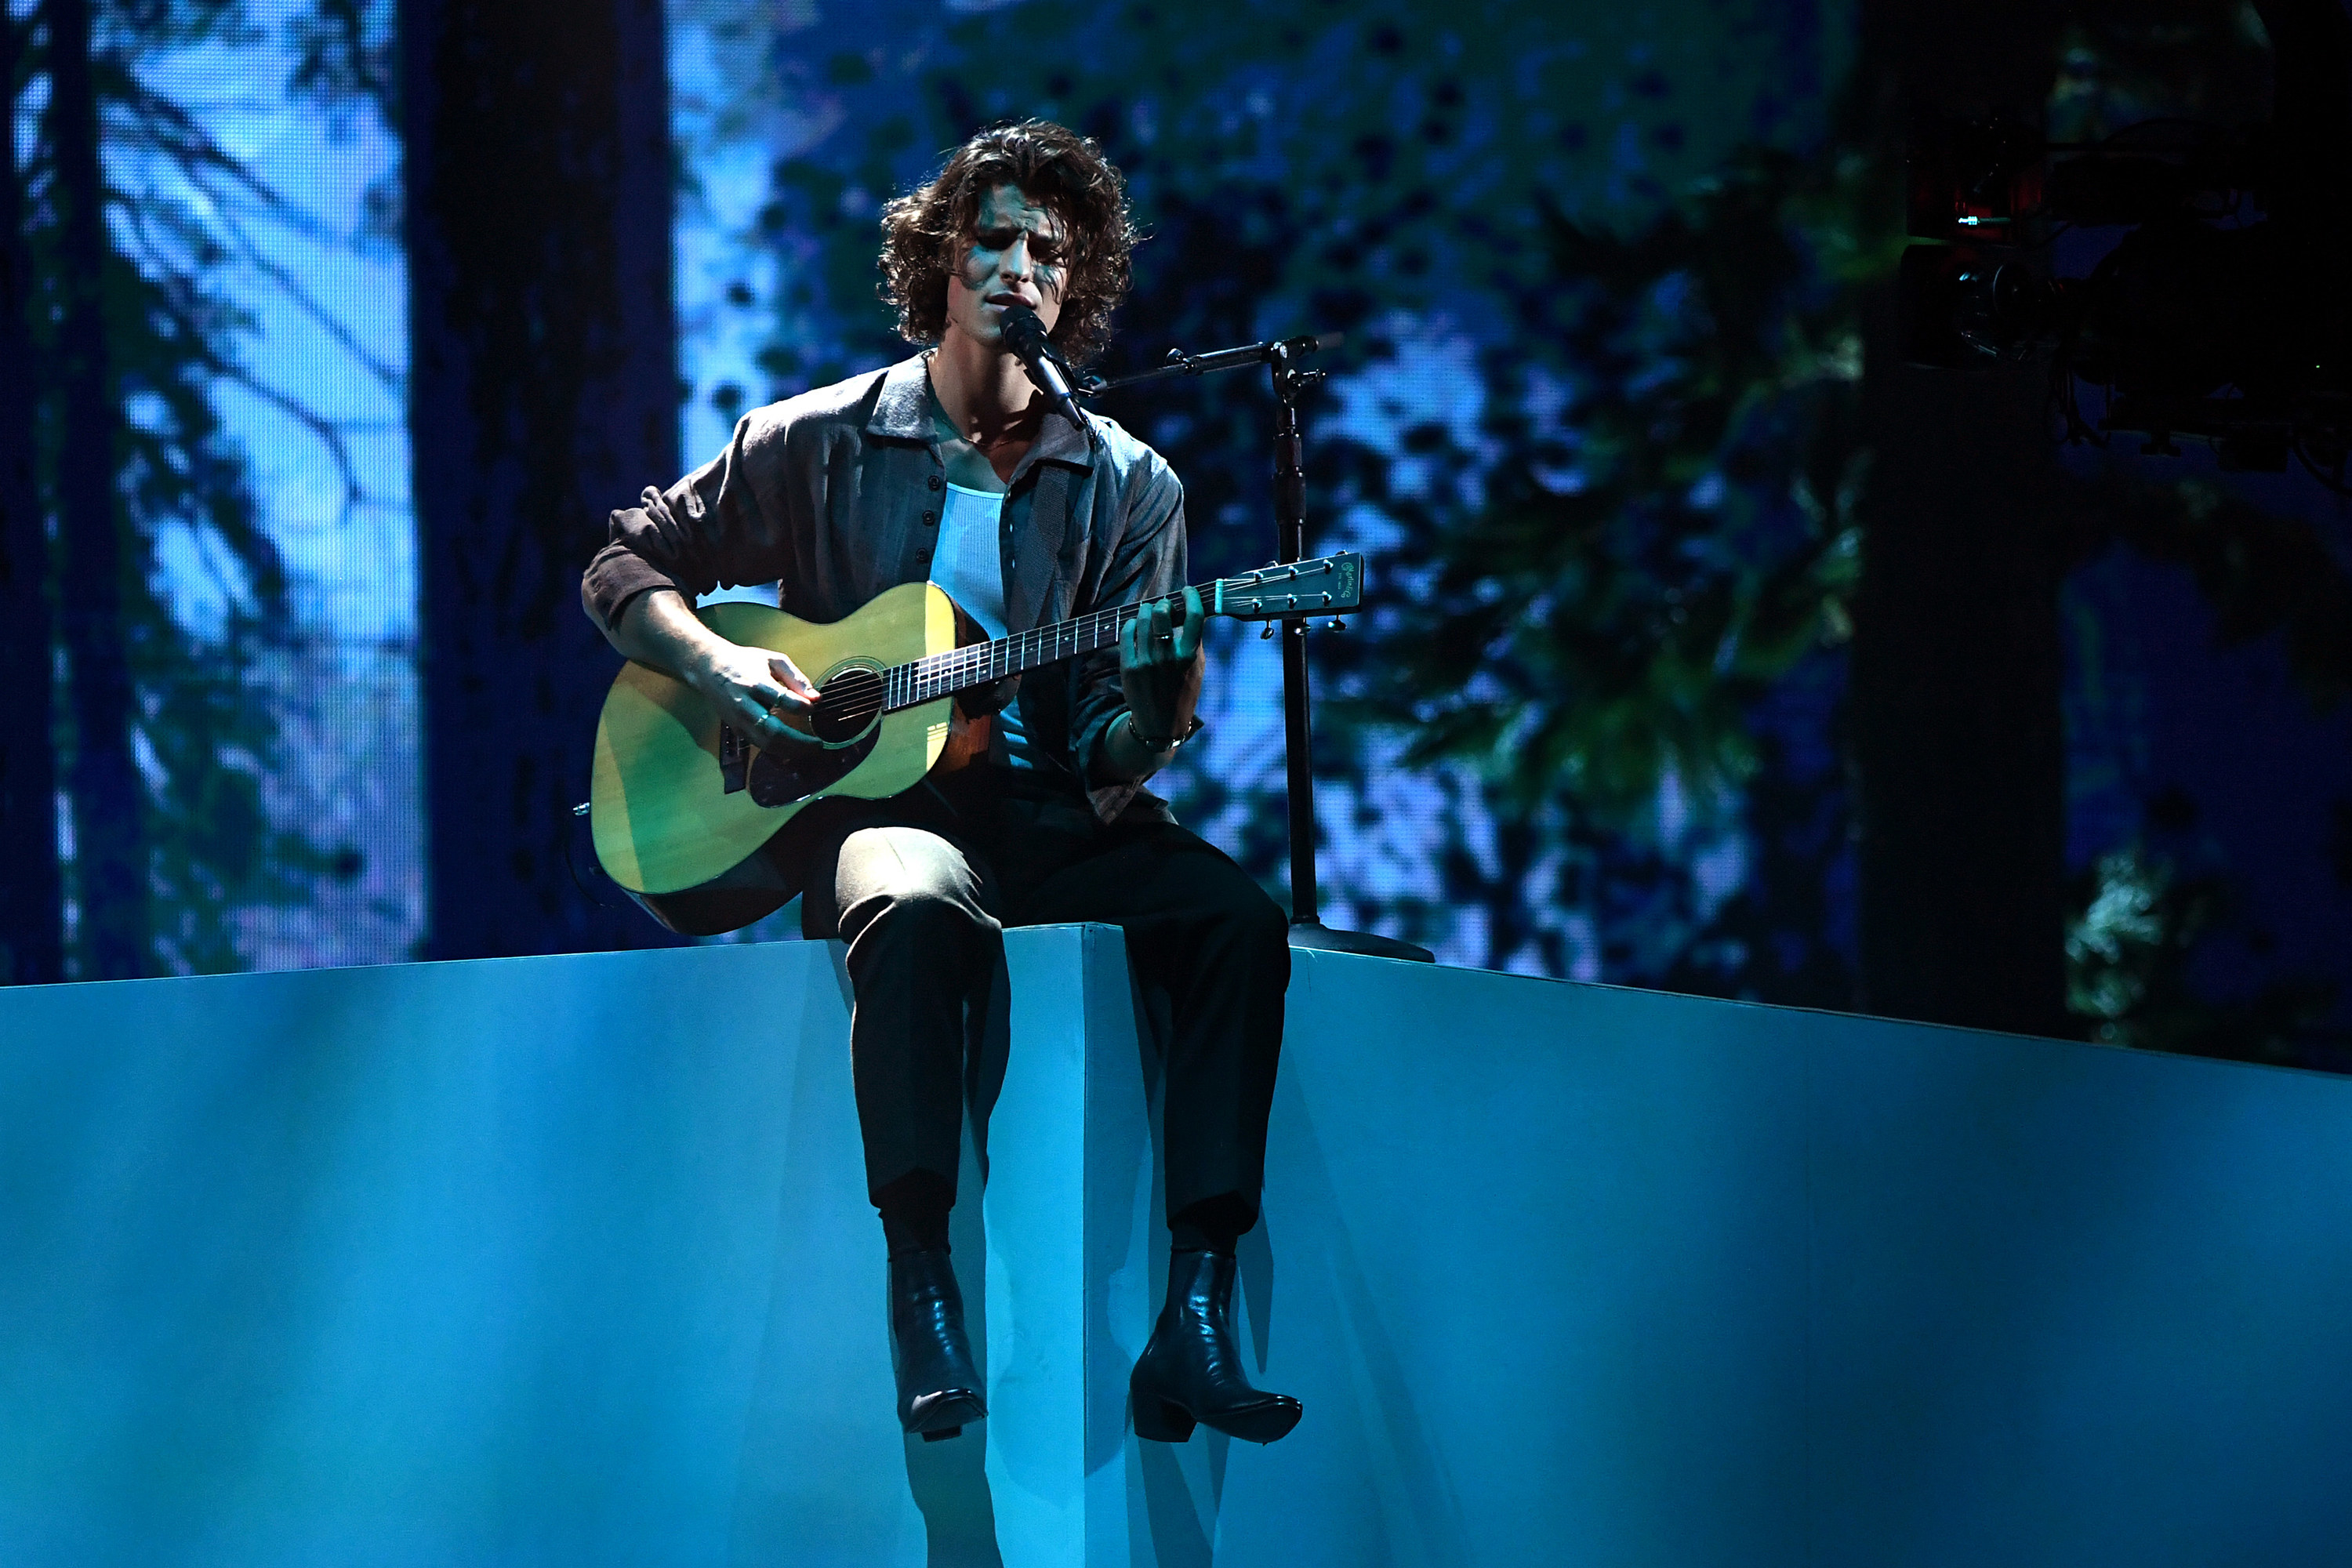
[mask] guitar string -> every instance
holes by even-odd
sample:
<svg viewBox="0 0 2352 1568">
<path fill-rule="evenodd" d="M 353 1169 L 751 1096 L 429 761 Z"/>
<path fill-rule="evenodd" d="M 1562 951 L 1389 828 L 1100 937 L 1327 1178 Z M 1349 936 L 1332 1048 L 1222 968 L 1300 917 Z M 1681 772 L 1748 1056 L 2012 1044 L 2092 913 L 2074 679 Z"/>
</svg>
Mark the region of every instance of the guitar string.
<svg viewBox="0 0 2352 1568">
<path fill-rule="evenodd" d="M 936 671 L 930 684 L 956 689 L 973 681 L 984 683 L 1054 659 L 1107 646 L 1122 622 L 1132 617 L 1134 608 L 1122 606 L 1109 612 L 1100 612 L 1068 625 L 1068 629 L 1044 628 L 952 654 L 944 668 Z"/>
<path fill-rule="evenodd" d="M 1141 605 L 1120 605 L 1040 628 L 889 667 L 877 673 L 882 678 L 853 704 L 831 710 L 837 720 L 859 728 L 877 711 L 893 711 L 992 682 L 1031 668 L 1108 646 L 1125 622 L 1140 614 Z M 1201 585 L 1213 600 L 1219 586 L 1238 594 L 1266 586 L 1265 579 L 1255 577 Z"/>
<path fill-rule="evenodd" d="M 893 693 L 887 706 L 894 710 L 999 679 L 1031 668 L 1106 647 L 1120 625 L 1140 613 L 1140 605 L 1121 605 L 1009 637 L 931 656 L 887 670 Z M 1201 585 L 1213 599 L 1221 585 L 1239 594 L 1265 584 L 1262 579 L 1255 578 Z M 1050 641 L 1054 653 L 1044 654 Z"/>
<path fill-rule="evenodd" d="M 931 656 L 894 667 L 885 673 L 897 694 L 888 705 L 892 708 L 910 706 L 1004 678 L 1034 666 L 1108 646 L 1119 625 L 1139 613 L 1140 606 L 1122 605 L 1012 637 Z M 1043 657 L 1050 640 L 1055 654 Z"/>
<path fill-rule="evenodd" d="M 873 672 L 879 678 L 863 689 L 856 700 L 825 710 L 827 718 L 853 731 L 862 731 L 876 713 L 899 710 L 1108 646 L 1126 622 L 1140 615 L 1142 605 L 1117 606 L 1017 635 L 927 657 Z M 1246 578 L 1220 580 L 1199 587 L 1213 605 L 1222 604 L 1228 592 L 1237 597 L 1268 584 L 1262 574 Z M 1277 581 L 1297 582 L 1301 574 L 1295 567 Z M 1313 565 L 1328 575 L 1330 563 L 1318 560 Z M 1333 595 L 1327 593 L 1316 595 L 1329 609 Z M 1292 594 L 1286 607 L 1296 613 L 1298 595 Z"/>
<path fill-rule="evenodd" d="M 898 666 L 887 672 L 899 687 L 912 686 L 908 696 L 892 707 L 909 705 L 1007 677 L 1042 664 L 1107 647 L 1110 639 L 1101 635 L 1139 614 L 1140 605 L 1123 605 L 983 644 L 973 645 Z M 1213 595 L 1216 584 L 1202 585 Z M 1049 641 L 1055 651 L 1046 656 Z"/>
</svg>

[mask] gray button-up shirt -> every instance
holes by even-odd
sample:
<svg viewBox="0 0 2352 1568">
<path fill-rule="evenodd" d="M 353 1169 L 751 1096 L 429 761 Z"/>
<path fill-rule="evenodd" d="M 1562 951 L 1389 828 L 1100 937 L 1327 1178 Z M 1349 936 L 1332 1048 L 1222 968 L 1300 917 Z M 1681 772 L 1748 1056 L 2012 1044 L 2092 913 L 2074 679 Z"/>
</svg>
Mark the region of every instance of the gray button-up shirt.
<svg viewBox="0 0 2352 1568">
<path fill-rule="evenodd" d="M 691 600 L 718 587 L 777 581 L 780 606 L 809 621 L 837 621 L 887 588 L 928 578 L 946 490 L 924 361 L 920 356 L 751 412 L 738 423 L 727 451 L 665 490 L 646 489 L 637 506 L 611 513 L 608 540 L 583 575 L 583 605 L 608 631 L 637 595 L 671 587 Z M 1092 418 L 1100 439 L 1093 449 L 1069 421 L 1052 415 L 1011 476 L 1000 531 L 1007 629 L 1015 634 L 1100 609 L 1169 595 L 1184 585 L 1187 559 L 1181 487 L 1164 459 L 1108 418 Z M 1108 725 L 1125 706 L 1116 649 L 1106 649 L 1027 675 L 1015 700 L 1044 772 L 1064 773 L 1073 793 L 1085 787 L 1100 819 L 1168 818 L 1164 802 L 1129 784 L 1099 784 L 1095 766 Z"/>
</svg>

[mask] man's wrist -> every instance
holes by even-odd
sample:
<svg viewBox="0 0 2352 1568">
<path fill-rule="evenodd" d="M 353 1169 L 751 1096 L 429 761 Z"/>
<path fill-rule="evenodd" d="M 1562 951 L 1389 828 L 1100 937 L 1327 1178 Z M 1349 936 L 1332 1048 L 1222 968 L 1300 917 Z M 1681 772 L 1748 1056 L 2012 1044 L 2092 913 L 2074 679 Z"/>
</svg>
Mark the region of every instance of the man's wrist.
<svg viewBox="0 0 2352 1568">
<path fill-rule="evenodd" d="M 1145 735 L 1131 709 L 1122 713 L 1128 726 L 1129 738 L 1141 750 L 1162 760 L 1172 755 L 1178 748 L 1179 741 L 1173 734 L 1156 740 Z"/>
<path fill-rule="evenodd" d="M 1106 728 L 1099 746 L 1102 763 L 1109 779 L 1127 784 L 1139 784 L 1151 775 L 1172 758 L 1174 747 L 1157 752 L 1147 747 L 1135 727 L 1131 711 L 1122 710 Z"/>
</svg>

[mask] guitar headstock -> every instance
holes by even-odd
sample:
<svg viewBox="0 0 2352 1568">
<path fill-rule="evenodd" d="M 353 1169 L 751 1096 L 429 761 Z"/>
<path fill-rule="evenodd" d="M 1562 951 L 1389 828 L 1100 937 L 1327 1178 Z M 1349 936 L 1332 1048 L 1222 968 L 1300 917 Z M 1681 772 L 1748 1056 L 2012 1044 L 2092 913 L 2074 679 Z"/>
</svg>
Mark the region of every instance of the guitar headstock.
<svg viewBox="0 0 2352 1568">
<path fill-rule="evenodd" d="M 1354 610 L 1361 604 L 1363 557 L 1355 552 L 1339 553 L 1290 563 L 1268 565 L 1234 577 L 1220 579 L 1210 588 L 1211 612 L 1244 619 L 1270 619 Z"/>
</svg>

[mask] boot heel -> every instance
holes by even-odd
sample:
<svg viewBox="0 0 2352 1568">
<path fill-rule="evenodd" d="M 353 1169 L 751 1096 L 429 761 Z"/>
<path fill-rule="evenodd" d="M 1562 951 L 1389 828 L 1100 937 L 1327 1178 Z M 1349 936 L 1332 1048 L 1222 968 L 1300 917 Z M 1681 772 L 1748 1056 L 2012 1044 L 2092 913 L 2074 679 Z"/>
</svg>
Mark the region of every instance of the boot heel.
<svg viewBox="0 0 2352 1568">
<path fill-rule="evenodd" d="M 1137 1401 L 1134 1407 L 1134 1429 L 1139 1438 L 1172 1443 L 1182 1443 L 1188 1440 L 1195 1426 L 1195 1420 L 1180 1406 L 1165 1400 L 1147 1397 Z"/>
</svg>

